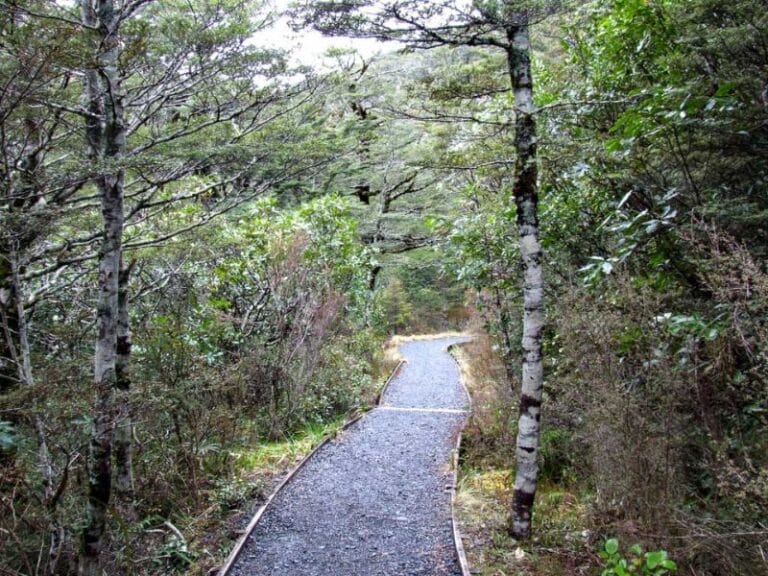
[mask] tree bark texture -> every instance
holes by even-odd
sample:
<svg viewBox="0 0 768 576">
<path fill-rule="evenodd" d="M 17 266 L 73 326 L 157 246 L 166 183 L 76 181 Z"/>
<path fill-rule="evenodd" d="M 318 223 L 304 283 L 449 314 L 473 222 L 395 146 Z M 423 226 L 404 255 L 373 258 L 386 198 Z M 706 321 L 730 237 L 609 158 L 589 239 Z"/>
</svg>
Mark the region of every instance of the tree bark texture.
<svg viewBox="0 0 768 576">
<path fill-rule="evenodd" d="M 516 454 L 516 469 L 512 510 L 511 535 L 522 540 L 530 535 L 532 514 L 537 484 L 541 408 L 543 387 L 542 334 L 544 322 L 542 261 L 542 251 L 539 239 L 538 213 L 536 120 L 534 107 L 528 19 L 523 15 L 508 31 L 508 62 L 515 102 L 515 139 L 516 161 L 514 191 L 520 240 L 520 249 L 524 275 L 523 292 L 524 307 L 522 344 L 523 352 L 522 376 Z"/>
<path fill-rule="evenodd" d="M 130 517 L 134 517 L 134 483 L 132 447 L 133 425 L 130 397 L 130 388 L 131 384 L 129 366 L 132 342 L 129 313 L 129 283 L 132 265 L 125 266 L 121 265 L 118 289 L 118 308 L 116 358 L 116 388 L 118 412 L 114 446 L 116 471 L 115 476 L 115 490 L 124 511 Z"/>
<path fill-rule="evenodd" d="M 83 22 L 89 27 L 98 30 L 95 63 L 86 71 L 84 79 L 86 100 L 90 115 L 86 127 L 86 138 L 90 156 L 96 166 L 102 165 L 101 171 L 95 180 L 100 196 L 103 230 L 98 259 L 97 335 L 94 364 L 94 386 L 96 397 L 88 461 L 89 467 L 87 512 L 85 525 L 82 532 L 79 573 L 84 576 L 95 576 L 101 572 L 100 561 L 113 478 L 112 453 L 117 413 L 115 400 L 119 305 L 118 301 L 123 225 L 123 170 L 117 165 L 124 154 L 126 134 L 118 65 L 120 12 L 114 0 L 81 0 Z"/>
</svg>

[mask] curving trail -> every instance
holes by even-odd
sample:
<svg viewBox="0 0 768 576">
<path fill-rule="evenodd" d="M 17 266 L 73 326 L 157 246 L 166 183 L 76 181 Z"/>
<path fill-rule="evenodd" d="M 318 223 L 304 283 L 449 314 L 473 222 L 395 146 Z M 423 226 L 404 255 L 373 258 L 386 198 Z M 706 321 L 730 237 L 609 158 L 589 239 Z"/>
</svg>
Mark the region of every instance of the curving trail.
<svg viewBox="0 0 768 576">
<path fill-rule="evenodd" d="M 454 545 L 451 520 L 452 451 L 465 420 L 468 401 L 456 363 L 446 350 L 449 345 L 468 340 L 464 338 L 445 338 L 437 340 L 407 342 L 399 349 L 407 361 L 385 392 L 380 405 L 319 450 L 277 495 L 252 532 L 229 575 L 241 576 L 462 576 Z"/>
</svg>

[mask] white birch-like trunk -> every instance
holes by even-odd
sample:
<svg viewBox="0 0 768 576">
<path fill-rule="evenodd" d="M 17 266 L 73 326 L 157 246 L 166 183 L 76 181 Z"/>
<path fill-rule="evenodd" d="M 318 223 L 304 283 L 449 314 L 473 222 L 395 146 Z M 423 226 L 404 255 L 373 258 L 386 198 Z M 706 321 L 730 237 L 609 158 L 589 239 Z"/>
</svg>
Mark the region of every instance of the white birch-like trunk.
<svg viewBox="0 0 768 576">
<path fill-rule="evenodd" d="M 115 400 L 118 323 L 118 301 L 120 266 L 122 253 L 123 211 L 123 170 L 113 167 L 107 172 L 98 175 L 95 180 L 100 196 L 103 227 L 103 233 L 98 259 L 97 335 L 94 364 L 94 386 L 96 397 L 88 462 L 89 467 L 86 520 L 81 537 L 81 551 L 78 572 L 83 576 L 97 576 L 100 572 L 100 560 L 112 486 L 112 453 L 117 412 Z M 92 115 L 87 121 L 86 136 L 91 158 L 94 162 L 116 163 L 124 154 L 126 133 L 118 64 L 120 14 L 115 0 L 81 0 L 83 24 L 99 31 L 96 66 L 86 71 L 84 80 L 88 109 Z"/>
<path fill-rule="evenodd" d="M 543 383 L 542 333 L 544 321 L 542 260 L 538 221 L 537 156 L 536 126 L 530 53 L 528 17 L 522 14 L 508 32 L 508 63 L 515 101 L 515 135 L 516 167 L 514 191 L 520 239 L 520 250 L 524 275 L 523 282 L 524 309 L 522 346 L 523 356 L 519 419 L 516 449 L 516 469 L 512 510 L 511 533 L 515 538 L 524 539 L 530 535 L 532 514 L 537 484 L 540 423 Z"/>
</svg>

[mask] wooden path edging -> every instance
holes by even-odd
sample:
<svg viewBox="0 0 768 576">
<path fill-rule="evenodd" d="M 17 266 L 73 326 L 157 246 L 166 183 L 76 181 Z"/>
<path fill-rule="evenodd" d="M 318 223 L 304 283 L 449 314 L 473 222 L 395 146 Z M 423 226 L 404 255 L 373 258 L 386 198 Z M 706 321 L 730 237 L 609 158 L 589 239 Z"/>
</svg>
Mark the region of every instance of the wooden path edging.
<svg viewBox="0 0 768 576">
<path fill-rule="evenodd" d="M 393 370 L 389 377 L 386 381 L 379 392 L 374 402 L 375 406 L 381 406 L 386 392 L 390 384 L 398 374 L 403 365 L 406 364 L 406 360 L 400 360 Z"/>
<path fill-rule="evenodd" d="M 345 430 L 367 415 L 368 409 L 350 417 L 340 428 L 328 434 L 305 456 L 299 462 L 278 485 L 255 514 L 233 548 L 222 567 L 218 572 L 218 576 L 227 576 L 239 557 L 248 539 L 269 506 L 280 492 L 318 451 Z M 388 387 L 406 361 L 400 360 L 382 387 L 375 399 L 374 406 L 379 406 Z"/>
<path fill-rule="evenodd" d="M 462 576 L 471 576 L 469 564 L 466 555 L 456 516 L 456 497 L 458 486 L 459 458 L 462 436 L 459 432 L 454 452 L 453 465 L 453 479 L 451 491 L 451 516 L 453 537 L 456 551 L 462 574 Z"/>
<path fill-rule="evenodd" d="M 459 460 L 463 429 L 471 416 L 472 410 L 472 397 L 461 375 L 461 366 L 452 351 L 455 347 L 465 343 L 453 344 L 446 348 L 453 358 L 459 368 L 460 382 L 466 393 L 468 405 L 467 420 L 457 436 L 453 459 L 453 478 L 451 490 L 451 513 L 452 529 L 455 547 L 461 570 L 463 576 L 471 576 L 470 568 L 466 555 L 456 515 L 456 498 L 458 487 Z"/>
</svg>

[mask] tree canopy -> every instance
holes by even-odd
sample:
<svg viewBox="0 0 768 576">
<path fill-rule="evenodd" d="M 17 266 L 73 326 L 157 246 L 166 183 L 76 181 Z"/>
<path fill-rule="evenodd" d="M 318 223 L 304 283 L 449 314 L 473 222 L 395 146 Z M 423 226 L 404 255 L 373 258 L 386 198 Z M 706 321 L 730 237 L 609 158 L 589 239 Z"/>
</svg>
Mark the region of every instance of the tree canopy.
<svg viewBox="0 0 768 576">
<path fill-rule="evenodd" d="M 463 485 L 480 500 L 466 512 L 470 559 L 485 573 L 620 573 L 621 561 L 652 574 L 762 574 L 766 569 L 764 550 L 768 440 L 767 278 L 768 158 L 768 15 L 752 0 L 526 0 L 300 0 L 287 4 L 246 0 L 0 0 L 0 570 L 13 574 L 203 574 L 219 566 L 233 542 L 226 523 L 284 471 L 298 443 L 371 404 L 392 366 L 382 347 L 392 335 L 464 329 L 476 337 L 463 351 L 476 403 L 461 451 Z M 277 22 L 302 32 L 311 29 L 332 37 L 396 41 L 377 55 L 334 47 L 316 67 L 297 63 L 288 41 L 266 45 Z"/>
</svg>

